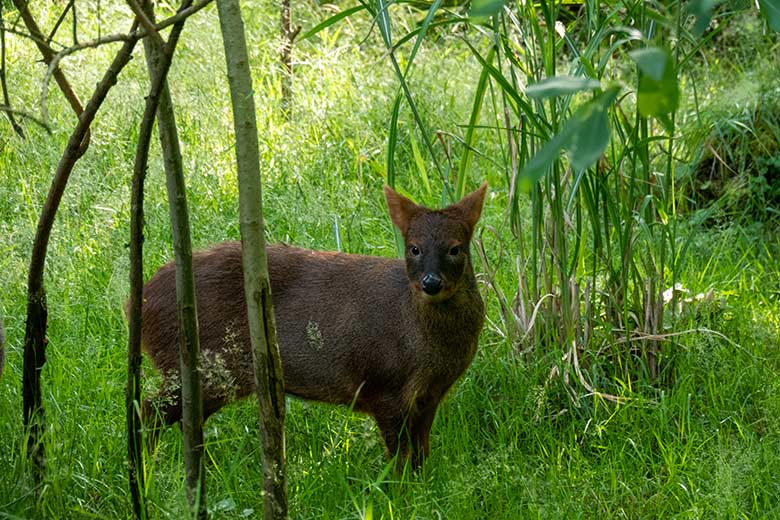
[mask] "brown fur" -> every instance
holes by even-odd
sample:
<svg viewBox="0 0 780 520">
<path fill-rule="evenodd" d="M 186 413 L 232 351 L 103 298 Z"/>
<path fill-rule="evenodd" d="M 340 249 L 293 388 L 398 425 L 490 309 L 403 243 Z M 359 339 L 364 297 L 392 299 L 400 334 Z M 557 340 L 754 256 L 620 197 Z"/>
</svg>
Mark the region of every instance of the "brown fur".
<svg viewBox="0 0 780 520">
<path fill-rule="evenodd" d="M 438 211 L 426 209 L 385 188 L 391 220 L 403 233 L 406 245 L 406 260 L 307 250 L 283 244 L 267 247 L 270 277 L 286 393 L 327 403 L 350 404 L 375 418 L 391 455 L 398 453 L 401 462 L 411 455 L 413 464 L 419 464 L 429 452 L 429 431 L 439 402 L 473 360 L 485 312 L 470 261 L 469 244 L 487 190 L 485 185 L 458 203 Z M 194 255 L 203 380 L 204 417 L 209 416 L 231 401 L 255 391 L 243 283 L 241 243 L 226 242 Z M 178 331 L 174 265 L 170 263 L 160 268 L 144 287 L 142 339 L 144 348 L 165 378 L 158 395 L 144 403 L 145 420 L 149 423 L 155 409 L 167 425 L 181 420 L 180 392 L 178 386 Z M 431 296 L 422 291 L 420 280 L 430 272 L 441 278 L 441 291 Z"/>
</svg>

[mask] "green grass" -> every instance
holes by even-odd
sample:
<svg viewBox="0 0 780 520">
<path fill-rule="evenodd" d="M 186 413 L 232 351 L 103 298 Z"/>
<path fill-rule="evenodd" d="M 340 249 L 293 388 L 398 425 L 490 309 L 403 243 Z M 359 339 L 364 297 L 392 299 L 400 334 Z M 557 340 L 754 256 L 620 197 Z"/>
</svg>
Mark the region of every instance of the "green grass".
<svg viewBox="0 0 780 520">
<path fill-rule="evenodd" d="M 496 297 L 485 287 L 489 318 L 476 360 L 442 406 L 432 429 L 432 455 L 420 472 L 400 478 L 389 472 L 381 440 L 372 420 L 343 408 L 289 399 L 286 428 L 290 508 L 293 518 L 477 519 L 490 518 L 772 518 L 780 517 L 780 378 L 780 236 L 776 222 L 742 222 L 701 229 L 682 221 L 678 233 L 691 243 L 677 280 L 694 293 L 712 291 L 712 300 L 675 318 L 668 332 L 698 329 L 662 343 L 666 372 L 658 385 L 641 378 L 618 380 L 624 360 L 604 338 L 604 355 L 583 360 L 583 371 L 599 387 L 631 398 L 621 405 L 605 401 L 550 373 L 560 362 L 561 349 L 538 346 L 529 355 L 502 336 Z M 74 118 L 56 90 L 50 96 L 53 136 L 28 124 L 28 141 L 18 141 L 5 121 L 0 122 L 0 302 L 8 339 L 8 364 L 0 382 L 0 518 L 127 518 L 130 514 L 126 462 L 124 398 L 126 331 L 121 309 L 128 291 L 129 178 L 146 80 L 140 51 L 98 115 L 89 152 L 77 165 L 60 209 L 49 250 L 46 277 L 50 313 L 48 359 L 43 375 L 43 392 L 49 425 L 46 485 L 35 495 L 23 453 L 21 414 L 21 374 L 27 266 L 38 213 Z M 337 224 L 343 251 L 393 256 L 396 244 L 381 196 L 389 121 L 397 85 L 376 30 L 361 44 L 371 25 L 365 18 L 337 25 L 298 46 L 293 122 L 284 124 L 278 116 L 278 79 L 274 73 L 276 21 L 274 4 L 245 5 L 255 77 L 264 179 L 264 209 L 269 240 L 335 250 Z M 214 7 L 187 23 L 171 76 L 185 158 L 195 247 L 238 237 L 237 198 L 226 81 Z M 205 424 L 208 502 L 214 518 L 258 517 L 261 507 L 262 476 L 255 403 L 251 400 L 226 408 Z M 466 47 L 454 39 L 424 43 L 409 81 L 429 128 L 465 135 L 480 68 Z M 506 294 L 514 294 L 516 244 L 504 222 L 509 188 L 495 162 L 499 147 L 492 132 L 478 133 L 469 186 L 484 178 L 492 185 L 481 224 L 497 228 L 500 239 L 485 244 L 499 271 L 496 279 Z M 154 517 L 178 519 L 186 515 L 180 433 L 176 427 L 164 432 L 158 454 L 147 466 L 149 500 Z M 172 257 L 160 153 L 155 142 L 147 192 L 146 275 Z M 402 109 L 398 132 L 398 186 L 424 204 L 438 205 L 442 186 L 429 162 L 430 193 L 420 178 L 410 142 L 414 124 L 408 109 Z M 13 104 L 32 110 L 37 105 L 39 69 L 28 64 L 38 56 L 28 42 L 9 38 Z M 85 98 L 112 55 L 104 48 L 66 60 L 65 70 Z M 299 23 L 310 28 L 326 15 L 312 3 L 296 6 Z M 104 24 L 124 28 L 122 12 L 103 12 Z M 721 86 L 724 78 L 702 76 L 702 81 Z M 726 74 L 752 74 L 720 64 Z M 443 136 L 458 154 L 456 139 Z"/>
</svg>

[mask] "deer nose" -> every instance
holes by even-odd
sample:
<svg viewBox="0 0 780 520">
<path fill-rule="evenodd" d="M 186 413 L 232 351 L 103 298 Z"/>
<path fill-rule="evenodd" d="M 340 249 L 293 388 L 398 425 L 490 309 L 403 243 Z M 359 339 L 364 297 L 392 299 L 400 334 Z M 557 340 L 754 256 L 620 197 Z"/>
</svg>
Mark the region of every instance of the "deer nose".
<svg viewBox="0 0 780 520">
<path fill-rule="evenodd" d="M 442 281 L 440 277 L 432 273 L 428 273 L 422 278 L 421 283 L 424 292 L 429 295 L 434 295 L 440 292 L 442 288 Z"/>
</svg>

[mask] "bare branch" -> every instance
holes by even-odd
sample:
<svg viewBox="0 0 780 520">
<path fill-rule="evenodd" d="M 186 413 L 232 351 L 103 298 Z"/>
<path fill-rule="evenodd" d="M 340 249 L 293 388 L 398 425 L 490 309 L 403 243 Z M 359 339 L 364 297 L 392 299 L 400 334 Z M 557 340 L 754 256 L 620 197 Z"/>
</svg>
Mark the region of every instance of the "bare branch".
<svg viewBox="0 0 780 520">
<path fill-rule="evenodd" d="M 40 101 L 42 120 L 48 123 L 47 95 L 51 76 L 57 77 L 58 65 L 65 57 L 85 49 L 98 47 L 106 44 L 129 41 L 131 39 L 139 39 L 144 38 L 150 34 L 146 29 L 139 29 L 130 33 L 124 33 L 114 34 L 83 42 L 66 48 L 52 55 L 51 61 L 47 62 L 48 66 L 42 82 Z M 202 0 L 188 7 L 181 9 L 174 15 L 157 24 L 153 24 L 159 37 L 159 31 L 172 25 L 185 20 L 208 5 L 213 0 Z M 164 42 L 160 36 L 159 42 L 165 48 Z"/>
<path fill-rule="evenodd" d="M 141 7 L 136 0 L 126 0 L 127 3 L 139 20 L 141 24 L 150 35 L 156 40 L 159 45 L 163 46 L 165 45 L 165 41 L 157 30 L 154 24 L 146 15 Z"/>
<path fill-rule="evenodd" d="M 261 179 L 256 113 L 244 26 L 239 0 L 217 0 L 218 11 L 223 41 L 234 123 L 236 160 L 239 192 L 239 205 L 244 281 L 256 392 L 259 405 L 263 472 L 264 518 L 268 520 L 285 520 L 289 518 L 285 469 L 285 441 L 284 428 L 285 406 L 283 370 L 279 350 L 265 247 Z"/>
<path fill-rule="evenodd" d="M 213 1 L 211 0 L 200 0 L 199 2 L 195 2 L 191 5 L 185 8 L 180 9 L 176 14 L 156 24 L 157 31 L 159 31 L 177 23 L 177 22 L 182 21 L 205 7 Z M 141 38 L 146 36 L 145 32 L 142 31 Z"/>
<path fill-rule="evenodd" d="M 27 2 L 24 0 L 13 0 L 14 4 L 19 12 L 31 36 L 36 43 L 43 57 L 45 63 L 49 64 L 54 58 L 55 51 L 50 47 L 32 15 L 27 7 Z M 53 74 L 61 90 L 70 104 L 76 115 L 81 115 L 84 109 L 78 97 L 67 80 L 63 73 L 59 68 L 55 68 Z M 89 134 L 85 135 L 85 145 L 82 152 L 86 150 L 86 146 L 88 146 Z"/>
<path fill-rule="evenodd" d="M 0 105 L 0 111 L 5 112 L 6 114 L 19 116 L 23 118 L 28 119 L 42 127 L 47 133 L 51 134 L 52 132 L 51 128 L 45 122 L 34 115 L 29 113 L 22 110 L 15 109 L 7 105 Z M 25 137 L 22 133 L 19 137 Z M 21 127 L 19 130 L 21 131 Z"/>
<path fill-rule="evenodd" d="M 20 138 L 24 139 L 25 135 L 23 130 L 14 117 L 14 112 L 10 110 L 10 101 L 8 93 L 6 74 L 6 58 L 5 35 L 5 28 L 2 7 L 2 3 L 0 0 L 0 87 L 2 90 L 4 105 L 9 108 L 9 110 L 5 110 L 5 112 L 13 129 Z"/>
<path fill-rule="evenodd" d="M 128 440 L 129 478 L 131 497 L 135 518 L 140 519 L 148 517 L 146 506 L 142 491 L 145 487 L 144 482 L 142 438 L 142 424 L 138 405 L 141 399 L 141 335 L 142 321 L 141 316 L 143 284 L 143 221 L 144 182 L 147 171 L 148 155 L 155 118 L 173 55 L 184 20 L 181 20 L 172 30 L 166 52 L 161 55 L 157 65 L 159 70 L 150 79 L 151 85 L 139 131 L 134 164 L 131 199 L 130 243 L 130 284 L 131 288 L 128 309 L 129 334 L 128 341 L 128 375 L 126 391 L 126 409 Z"/>
<path fill-rule="evenodd" d="M 59 163 L 39 218 L 29 266 L 27 294 L 27 317 L 24 348 L 23 393 L 24 424 L 27 432 L 27 454 L 32 460 L 33 476 L 37 484 L 42 481 L 45 462 L 45 453 L 42 436 L 45 429 L 45 415 L 42 400 L 40 380 L 42 370 L 46 362 L 46 346 L 48 342 L 46 336 L 48 312 L 43 278 L 47 250 L 55 215 L 60 203 L 67 182 L 75 164 L 83 154 L 85 137 L 96 114 L 111 88 L 116 84 L 118 75 L 131 58 L 137 39 L 126 41 L 117 54 L 96 88 L 69 139 L 65 150 Z M 138 22 L 134 22 L 132 30 L 136 28 Z"/>
<path fill-rule="evenodd" d="M 5 32 L 9 34 L 13 34 L 20 37 L 28 39 L 37 44 L 35 45 L 41 44 L 46 45 L 46 41 L 36 37 L 36 36 L 18 29 L 12 26 L 4 28 Z"/>
<path fill-rule="evenodd" d="M 46 39 L 46 43 L 50 45 L 59 28 L 67 15 L 68 11 L 73 8 L 75 13 L 75 8 L 74 4 L 75 0 L 69 0 L 68 4 L 62 12 L 59 18 L 55 24 L 49 35 Z"/>
<path fill-rule="evenodd" d="M 205 520 L 208 514 L 205 481 L 203 436 L 203 405 L 201 376 L 198 368 L 200 347 L 197 317 L 197 303 L 194 273 L 192 262 L 192 249 L 187 201 L 182 159 L 174 108 L 167 81 L 163 80 L 157 114 L 158 132 L 163 158 L 168 196 L 172 239 L 174 248 L 177 308 L 180 334 L 179 341 L 179 357 L 182 404 L 181 420 L 185 469 L 186 491 L 192 517 Z M 147 67 L 151 78 L 155 81 L 160 72 L 160 64 L 173 49 L 152 38 L 144 40 Z M 143 6 L 148 17 L 154 21 L 154 12 L 151 0 L 145 0 Z M 169 39 L 174 42 L 182 25 L 176 24 Z M 190 0 L 183 0 L 186 5 Z"/>
</svg>

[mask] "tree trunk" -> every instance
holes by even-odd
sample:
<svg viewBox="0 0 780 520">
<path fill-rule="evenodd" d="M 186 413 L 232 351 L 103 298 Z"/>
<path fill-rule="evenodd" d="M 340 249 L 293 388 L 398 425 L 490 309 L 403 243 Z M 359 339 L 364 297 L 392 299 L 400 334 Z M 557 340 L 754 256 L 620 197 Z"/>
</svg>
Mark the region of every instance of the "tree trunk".
<svg viewBox="0 0 780 520">
<path fill-rule="evenodd" d="M 157 73 L 154 79 L 150 79 L 150 92 L 146 99 L 146 106 L 140 126 L 134 165 L 132 188 L 130 233 L 130 283 L 131 289 L 128 307 L 129 330 L 128 349 L 128 378 L 126 390 L 126 409 L 128 440 L 129 479 L 134 515 L 136 519 L 148 518 L 146 505 L 142 492 L 144 488 L 142 426 L 140 414 L 141 386 L 140 370 L 141 362 L 141 333 L 142 325 L 141 316 L 143 277 L 143 196 L 144 182 L 147 171 L 148 154 L 153 127 L 163 85 L 172 61 L 173 53 L 184 24 L 183 20 L 174 25 L 164 52 L 160 54 Z"/>
<path fill-rule="evenodd" d="M 207 518 L 203 453 L 203 424 L 202 391 L 199 370 L 199 342 L 194 275 L 192 265 L 192 251 L 182 161 L 172 101 L 167 81 L 163 81 L 157 115 L 159 136 L 164 159 L 175 260 L 177 300 L 180 336 L 180 366 L 182 397 L 182 424 L 187 494 L 192 511 L 200 518 Z M 157 78 L 164 50 L 156 39 L 151 37 L 144 40 L 144 44 L 148 70 L 153 82 Z M 154 22 L 153 5 L 148 1 L 143 3 L 148 17 Z"/>
<path fill-rule="evenodd" d="M 293 81 L 292 52 L 293 43 L 301 28 L 292 29 L 291 16 L 291 7 L 290 0 L 281 0 L 280 13 L 280 27 L 281 33 L 280 60 L 282 69 L 281 86 L 281 107 L 284 119 L 288 120 L 292 117 L 293 99 L 292 87 Z"/>
<path fill-rule="evenodd" d="M 285 476 L 284 429 L 285 401 L 281 363 L 277 342 L 267 265 L 262 212 L 260 162 L 258 149 L 257 128 L 251 78 L 242 17 L 238 0 L 218 0 L 217 4 L 224 45 L 234 119 L 240 212 L 240 228 L 242 240 L 245 291 L 247 303 L 256 386 L 261 418 L 261 439 L 263 454 L 264 496 L 264 516 L 267 520 L 287 518 L 287 493 Z"/>
<path fill-rule="evenodd" d="M 53 222 L 67 182 L 75 164 L 84 152 L 84 147 L 91 123 L 110 89 L 116 84 L 118 75 L 131 58 L 138 38 L 130 38 L 123 45 L 96 88 L 71 135 L 56 171 L 45 203 L 40 215 L 33 246 L 28 276 L 27 317 L 25 336 L 23 370 L 23 401 L 24 423 L 27 434 L 27 452 L 32 461 L 33 477 L 37 483 L 42 479 L 45 461 L 42 433 L 45 429 L 45 416 L 41 396 L 40 374 L 46 361 L 45 349 L 46 345 L 47 316 L 46 296 L 43 280 L 46 255 Z M 137 27 L 134 22 L 131 32 Z"/>
</svg>

